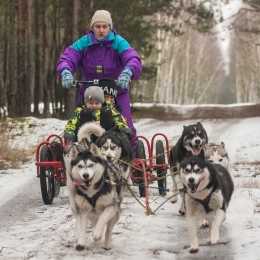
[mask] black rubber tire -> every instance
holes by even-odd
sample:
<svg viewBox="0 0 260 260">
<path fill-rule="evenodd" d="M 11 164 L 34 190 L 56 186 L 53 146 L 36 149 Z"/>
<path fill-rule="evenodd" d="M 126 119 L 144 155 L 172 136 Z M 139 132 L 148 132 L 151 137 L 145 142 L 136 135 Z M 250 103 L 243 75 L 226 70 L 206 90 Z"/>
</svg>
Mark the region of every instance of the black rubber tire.
<svg viewBox="0 0 260 260">
<path fill-rule="evenodd" d="M 165 158 L 163 142 L 160 140 L 159 139 L 156 143 L 156 164 L 165 164 Z M 164 179 L 158 180 L 159 195 L 160 194 L 161 196 L 165 196 L 167 192 L 166 191 L 167 181 L 166 183 L 166 178 L 162 178 Z M 165 177 L 166 175 L 167 170 L 164 168 L 160 168 L 162 169 L 157 169 L 157 177 Z M 162 155 L 157 157 L 158 154 L 162 154 Z"/>
<path fill-rule="evenodd" d="M 52 204 L 54 196 L 55 191 L 54 186 L 54 180 L 53 167 L 49 166 L 43 167 L 45 166 L 40 166 L 40 184 L 41 188 L 42 198 L 45 204 L 49 205 Z M 52 161 L 52 155 L 50 147 L 46 146 L 42 146 L 40 153 L 40 162 L 45 162 Z"/>
<path fill-rule="evenodd" d="M 146 159 L 145 151 L 143 142 L 141 140 L 137 140 L 136 145 L 136 158 L 142 159 Z M 138 179 L 139 189 L 140 197 L 146 197 L 146 189 L 144 185 L 144 182 L 141 178 L 139 181 Z M 138 177 L 142 177 L 143 179 L 144 173 L 142 172 L 137 170 L 136 172 Z"/>
<path fill-rule="evenodd" d="M 62 144 L 58 142 L 54 142 L 52 143 L 53 147 L 53 154 L 57 155 L 56 156 L 56 161 L 60 161 L 64 166 L 63 154 L 63 151 L 64 149 L 62 145 L 60 145 Z M 54 196 L 55 198 L 58 197 L 60 191 L 61 181 L 59 180 L 54 180 L 54 191 L 55 189 Z"/>
</svg>

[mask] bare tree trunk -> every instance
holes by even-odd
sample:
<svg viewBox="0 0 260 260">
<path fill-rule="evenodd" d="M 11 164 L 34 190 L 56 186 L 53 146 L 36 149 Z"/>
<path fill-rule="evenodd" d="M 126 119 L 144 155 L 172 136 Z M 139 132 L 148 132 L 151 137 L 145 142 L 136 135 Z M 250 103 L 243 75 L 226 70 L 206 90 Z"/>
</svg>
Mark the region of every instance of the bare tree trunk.
<svg viewBox="0 0 260 260">
<path fill-rule="evenodd" d="M 38 4 L 35 4 L 34 7 L 34 28 L 33 26 L 35 40 L 34 49 L 34 61 L 35 73 L 35 77 L 34 82 L 37 84 L 34 84 L 34 116 L 38 117 L 40 115 L 39 110 L 40 97 L 42 92 L 42 87 L 40 75 L 41 71 L 40 62 L 40 33 L 39 26 L 40 8 Z"/>
<path fill-rule="evenodd" d="M 185 76 L 184 93 L 184 99 L 188 104 L 189 102 L 189 85 L 190 69 L 190 43 L 191 39 L 189 37 L 186 43 L 185 56 Z"/>
<path fill-rule="evenodd" d="M 26 25 L 28 17 L 27 0 L 18 0 L 18 27 L 17 42 L 18 46 L 17 51 L 18 51 L 17 58 L 17 65 L 18 63 L 17 73 L 18 83 L 17 81 L 16 104 L 16 116 L 26 116 L 28 111 L 30 110 L 30 106 L 28 98 L 28 74 L 26 61 L 27 57 L 27 48 L 26 43 L 27 45 L 26 30 Z"/>
<path fill-rule="evenodd" d="M 79 4 L 79 0 L 73 0 L 73 17 L 72 38 L 73 42 L 77 40 L 79 38 L 78 31 L 78 22 Z M 77 93 L 75 89 L 71 89 L 70 91 L 69 89 L 67 93 L 68 97 L 68 102 L 66 105 L 66 112 L 72 115 L 76 107 Z M 74 77 L 79 78 L 80 74 L 79 72 L 78 72 L 74 74 Z"/>
<path fill-rule="evenodd" d="M 44 94 L 43 96 L 44 100 L 45 116 L 48 117 L 52 117 L 52 113 L 53 105 L 51 96 L 51 92 L 52 86 L 50 80 L 50 69 L 52 69 L 52 67 L 50 63 L 50 47 L 48 31 L 49 31 L 48 24 L 48 14 L 47 9 L 48 11 L 48 6 L 45 1 L 45 3 L 42 7 L 42 12 L 41 10 L 42 16 L 42 30 L 43 44 L 42 46 L 43 56 L 41 64 L 41 68 L 43 76 L 42 80 L 43 82 L 43 88 Z"/>
<path fill-rule="evenodd" d="M 27 57 L 27 77 L 28 83 L 27 90 L 28 102 L 29 106 L 27 108 L 26 114 L 29 115 L 31 114 L 31 105 L 33 102 L 33 95 L 34 75 L 33 60 L 32 49 L 32 43 L 31 39 L 33 38 L 32 35 L 32 30 L 31 25 L 32 27 L 31 12 L 31 5 L 30 0 L 27 0 L 28 14 L 27 34 L 27 42 L 28 46 Z"/>
<path fill-rule="evenodd" d="M 160 28 L 158 28 L 157 31 L 157 49 L 158 53 L 157 60 L 157 75 L 156 84 L 153 97 L 153 102 L 156 103 L 157 101 L 157 95 L 159 95 L 160 82 L 161 74 L 161 61 L 162 53 L 161 55 L 162 45 L 162 39 L 161 33 L 162 33 Z M 159 13 L 158 12 L 157 17 L 158 24 L 160 27 L 161 21 L 161 14 Z"/>
<path fill-rule="evenodd" d="M 218 65 L 213 72 L 210 78 L 207 83 L 204 87 L 204 89 L 200 95 L 199 94 L 199 98 L 198 98 L 196 103 L 198 104 L 201 103 L 202 99 L 203 99 L 205 94 L 208 90 L 211 85 L 212 82 L 216 74 L 219 70 L 223 64 L 223 61 L 221 60 Z"/>
</svg>

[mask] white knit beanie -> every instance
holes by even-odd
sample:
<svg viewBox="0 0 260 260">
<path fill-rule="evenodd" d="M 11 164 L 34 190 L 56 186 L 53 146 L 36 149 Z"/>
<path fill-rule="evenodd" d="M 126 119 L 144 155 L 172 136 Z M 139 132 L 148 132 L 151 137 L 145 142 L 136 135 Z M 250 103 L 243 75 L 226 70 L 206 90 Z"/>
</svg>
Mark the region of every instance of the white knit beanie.
<svg viewBox="0 0 260 260">
<path fill-rule="evenodd" d="M 102 89 L 98 86 L 91 86 L 87 88 L 84 93 L 84 100 L 85 104 L 89 102 L 90 101 L 97 101 L 103 104 L 104 102 L 104 93 Z"/>
<path fill-rule="evenodd" d="M 108 11 L 104 10 L 97 10 L 94 14 L 91 20 L 91 28 L 93 27 L 94 23 L 99 22 L 104 22 L 108 23 L 111 27 L 112 30 L 113 26 L 111 15 Z"/>
</svg>

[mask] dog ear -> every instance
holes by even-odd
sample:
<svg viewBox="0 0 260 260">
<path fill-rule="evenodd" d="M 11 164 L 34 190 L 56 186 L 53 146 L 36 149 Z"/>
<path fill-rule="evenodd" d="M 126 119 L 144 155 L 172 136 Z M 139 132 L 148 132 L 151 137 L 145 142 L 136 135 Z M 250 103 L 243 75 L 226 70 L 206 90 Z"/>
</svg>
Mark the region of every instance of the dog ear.
<svg viewBox="0 0 260 260">
<path fill-rule="evenodd" d="M 220 143 L 219 147 L 224 148 L 225 148 L 225 146 L 224 142 L 221 142 L 221 145 Z"/>
<path fill-rule="evenodd" d="M 90 152 L 95 156 L 101 156 L 101 154 L 100 150 L 97 145 L 96 145 L 93 143 L 91 143 L 90 148 Z"/>
</svg>

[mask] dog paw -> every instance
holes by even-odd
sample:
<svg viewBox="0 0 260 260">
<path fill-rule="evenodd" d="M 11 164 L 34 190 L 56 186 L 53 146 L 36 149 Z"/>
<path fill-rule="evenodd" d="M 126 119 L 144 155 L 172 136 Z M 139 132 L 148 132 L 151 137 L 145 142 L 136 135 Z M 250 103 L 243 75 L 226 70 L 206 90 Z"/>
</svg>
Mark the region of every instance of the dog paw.
<svg viewBox="0 0 260 260">
<path fill-rule="evenodd" d="M 177 202 L 177 196 L 175 196 L 170 200 L 171 204 L 172 202 L 173 204 Z"/>
<path fill-rule="evenodd" d="M 83 251 L 85 248 L 85 246 L 80 244 L 77 244 L 75 248 L 77 251 Z"/>
<path fill-rule="evenodd" d="M 190 247 L 189 250 L 189 252 L 193 254 L 193 253 L 197 253 L 199 250 L 199 248 L 197 247 Z"/>
<path fill-rule="evenodd" d="M 213 245 L 218 244 L 219 240 L 220 239 L 215 238 L 211 238 L 210 241 L 211 244 Z"/>
<path fill-rule="evenodd" d="M 180 215 L 185 215 L 185 211 L 184 211 L 180 209 L 179 212 Z"/>
<path fill-rule="evenodd" d="M 104 244 L 104 246 L 102 248 L 106 250 L 110 250 L 111 249 L 111 245 L 108 245 Z"/>
<path fill-rule="evenodd" d="M 208 220 L 207 222 L 204 218 L 201 225 L 200 224 L 200 229 L 204 229 L 209 227 L 209 225 Z"/>
<path fill-rule="evenodd" d="M 102 232 L 97 231 L 99 230 L 94 230 L 92 236 L 94 241 L 100 240 L 101 236 L 102 236 Z"/>
</svg>

